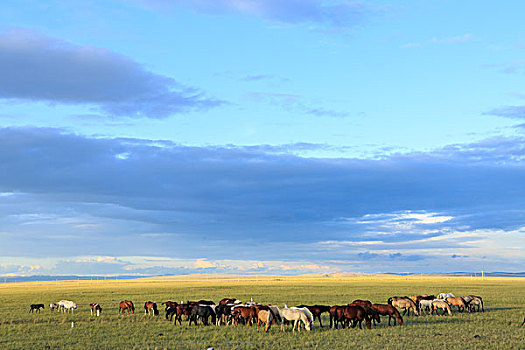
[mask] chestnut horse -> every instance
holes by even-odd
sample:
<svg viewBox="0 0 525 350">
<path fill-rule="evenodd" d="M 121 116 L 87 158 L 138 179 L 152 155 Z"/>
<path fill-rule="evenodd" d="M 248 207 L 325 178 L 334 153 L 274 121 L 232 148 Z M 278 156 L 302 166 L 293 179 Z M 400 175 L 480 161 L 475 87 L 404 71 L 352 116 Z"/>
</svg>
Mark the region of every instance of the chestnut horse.
<svg viewBox="0 0 525 350">
<path fill-rule="evenodd" d="M 398 310 L 393 306 L 389 304 L 372 304 L 372 308 L 380 315 L 385 316 L 389 316 L 388 326 L 389 325 L 390 327 L 390 322 L 393 317 L 394 321 L 394 327 L 396 324 L 396 318 L 399 325 L 403 326 L 404 324 L 403 320 Z"/>
<path fill-rule="evenodd" d="M 313 320 L 315 321 L 315 318 L 318 318 L 320 326 L 323 327 L 321 321 L 321 314 L 326 312 L 330 313 L 330 306 L 322 305 L 311 305 L 313 306 L 305 305 L 300 305 L 297 307 L 302 308 L 306 308 L 311 312 L 313 316 Z"/>
<path fill-rule="evenodd" d="M 133 302 L 128 300 L 124 300 L 119 303 L 119 314 L 124 314 L 125 311 L 127 311 L 128 316 L 130 312 L 133 313 L 134 313 L 135 310 Z"/>
<path fill-rule="evenodd" d="M 257 317 L 256 308 L 252 306 L 237 306 L 232 309 L 232 311 L 235 325 L 237 326 L 238 324 L 238 319 L 241 318 L 245 321 L 246 325 L 247 326 L 251 326 L 253 321 L 254 323 L 257 319 Z"/>
<path fill-rule="evenodd" d="M 144 303 L 145 314 L 148 314 L 151 309 L 153 315 L 158 317 L 159 313 L 156 302 L 148 301 Z"/>
<path fill-rule="evenodd" d="M 330 311 L 330 328 L 338 328 L 338 323 L 341 323 L 343 328 L 344 328 L 345 325 L 344 320 L 345 320 L 344 315 L 343 305 L 335 305 L 330 308 L 329 313 Z"/>
<path fill-rule="evenodd" d="M 176 325 L 176 324 L 178 320 L 180 326 L 182 322 L 182 316 L 187 316 L 185 317 L 189 318 L 191 314 L 192 307 L 187 304 L 177 304 L 176 306 L 172 306 L 167 309 L 166 310 L 166 319 L 170 321 L 172 321 L 174 316 L 175 316 L 174 324 Z"/>
</svg>

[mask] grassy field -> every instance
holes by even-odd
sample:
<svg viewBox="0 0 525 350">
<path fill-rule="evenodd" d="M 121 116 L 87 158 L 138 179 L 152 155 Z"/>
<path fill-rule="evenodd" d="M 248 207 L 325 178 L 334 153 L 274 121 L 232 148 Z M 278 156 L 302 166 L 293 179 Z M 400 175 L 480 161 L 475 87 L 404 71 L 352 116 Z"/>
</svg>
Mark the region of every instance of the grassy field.
<svg viewBox="0 0 525 350">
<path fill-rule="evenodd" d="M 0 284 L 0 349 L 48 349 L 67 348 L 90 349 L 206 349 L 211 346 L 217 349 L 346 349 L 353 347 L 381 349 L 430 348 L 452 349 L 467 348 L 492 349 L 525 349 L 525 327 L 519 327 L 525 313 L 525 278 L 487 278 L 483 280 L 460 277 L 446 277 L 348 276 L 259 277 L 183 277 L 110 281 L 97 281 Z M 165 320 L 163 309 L 160 317 L 144 316 L 142 308 L 145 300 L 166 301 L 209 299 L 217 301 L 224 297 L 231 297 L 281 305 L 286 302 L 289 306 L 301 304 L 344 304 L 358 298 L 384 303 L 389 296 L 417 294 L 436 294 L 440 292 L 451 292 L 457 295 L 477 294 L 484 298 L 486 312 L 469 314 L 454 312 L 453 316 L 435 316 L 405 317 L 406 327 L 388 327 L 384 318 L 381 324 L 371 329 L 332 329 L 315 327 L 312 332 L 283 333 L 276 327 L 272 327 L 269 334 L 257 333 L 256 327 L 212 326 L 175 326 Z M 61 299 L 77 301 L 78 309 L 73 315 L 49 312 L 48 305 Z M 124 299 L 134 300 L 138 312 L 130 316 L 118 316 L 118 302 Z M 99 302 L 104 309 L 100 318 L 90 316 L 89 306 L 90 302 Z M 47 308 L 39 314 L 28 314 L 30 303 L 45 303 Z M 322 321 L 328 323 L 328 315 Z"/>
</svg>

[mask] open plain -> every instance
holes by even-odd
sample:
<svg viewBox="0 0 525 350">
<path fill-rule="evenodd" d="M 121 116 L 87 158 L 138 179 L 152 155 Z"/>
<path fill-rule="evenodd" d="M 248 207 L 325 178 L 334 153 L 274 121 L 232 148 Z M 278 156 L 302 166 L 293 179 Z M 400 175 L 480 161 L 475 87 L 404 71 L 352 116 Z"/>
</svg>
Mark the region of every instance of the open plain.
<svg viewBox="0 0 525 350">
<path fill-rule="evenodd" d="M 467 348 L 488 349 L 525 349 L 525 326 L 520 328 L 525 312 L 525 278 L 471 278 L 465 277 L 364 275 L 292 276 L 290 277 L 182 276 L 129 280 L 105 281 L 85 281 L 6 283 L 0 285 L 0 349 L 49 349 L 66 348 L 89 349 L 204 349 L 211 347 L 218 349 L 319 349 L 380 348 L 455 349 Z M 180 326 L 167 321 L 160 303 L 167 300 L 179 301 L 209 299 L 217 302 L 224 297 L 233 297 L 248 301 L 252 298 L 257 302 L 291 306 L 302 304 L 345 304 L 357 299 L 368 299 L 376 303 L 385 303 L 389 296 L 419 294 L 435 294 L 449 291 L 457 295 L 475 294 L 483 296 L 486 312 L 460 313 L 454 310 L 452 316 L 404 316 L 405 326 L 387 326 L 388 318 L 383 317 L 381 323 L 370 330 L 364 328 L 328 329 L 328 314 L 323 315 L 323 329 L 317 322 L 312 332 L 282 332 L 274 325 L 268 333 L 257 332 L 256 327 L 236 326 L 188 326 L 187 321 Z M 49 311 L 49 304 L 62 299 L 74 300 L 79 308 L 72 314 Z M 118 302 L 125 299 L 133 300 L 136 308 L 135 315 L 118 315 Z M 143 305 L 146 300 L 156 300 L 161 311 L 159 317 L 144 315 Z M 91 316 L 89 303 L 98 302 L 103 308 L 101 317 Z M 31 303 L 43 303 L 47 307 L 39 313 L 28 313 Z"/>
</svg>

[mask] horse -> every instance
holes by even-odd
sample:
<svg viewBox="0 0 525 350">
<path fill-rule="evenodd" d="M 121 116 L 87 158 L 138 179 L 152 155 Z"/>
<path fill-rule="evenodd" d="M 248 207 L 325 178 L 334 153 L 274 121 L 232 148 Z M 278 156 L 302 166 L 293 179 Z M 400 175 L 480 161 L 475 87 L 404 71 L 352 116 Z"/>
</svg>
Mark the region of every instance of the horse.
<svg viewBox="0 0 525 350">
<path fill-rule="evenodd" d="M 448 302 L 444 300 L 439 299 L 435 299 L 432 303 L 432 309 L 431 314 L 435 313 L 433 312 L 435 311 L 437 315 L 439 315 L 438 310 L 438 309 L 442 309 L 443 311 L 442 315 L 445 315 L 445 312 L 448 312 L 448 315 L 452 315 L 451 308 Z"/>
<path fill-rule="evenodd" d="M 338 323 L 341 323 L 343 329 L 345 327 L 345 323 L 344 312 L 343 307 L 344 309 L 344 305 L 335 305 L 330 308 L 330 328 L 338 328 Z"/>
<path fill-rule="evenodd" d="M 165 310 L 167 310 L 169 307 L 176 306 L 179 304 L 177 302 L 169 301 L 165 301 L 167 302 L 163 302 L 160 304 L 165 306 Z"/>
<path fill-rule="evenodd" d="M 411 301 L 412 299 L 418 308 L 419 308 L 420 302 L 422 300 L 431 300 L 429 301 L 436 299 L 435 295 L 430 295 L 425 294 L 421 295 L 411 295 L 410 297 Z"/>
<path fill-rule="evenodd" d="M 156 302 L 148 301 L 144 303 L 145 314 L 148 314 L 151 309 L 153 315 L 158 317 L 159 313 Z"/>
<path fill-rule="evenodd" d="M 77 304 L 75 302 L 66 300 L 62 300 L 57 303 L 59 308 L 60 309 L 64 312 L 71 311 L 72 314 L 73 312 L 73 310 L 77 308 Z"/>
<path fill-rule="evenodd" d="M 322 305 L 311 305 L 313 306 L 305 305 L 300 305 L 297 307 L 302 308 L 307 308 L 312 314 L 315 322 L 315 318 L 318 318 L 321 327 L 323 327 L 321 321 L 321 314 L 326 312 L 330 312 L 330 306 Z"/>
<path fill-rule="evenodd" d="M 51 311 L 58 310 L 59 307 L 58 304 L 54 303 L 50 303 L 49 307 Z"/>
<path fill-rule="evenodd" d="M 421 300 L 419 302 L 419 306 L 420 312 L 422 315 L 423 311 L 426 311 L 428 315 L 429 314 L 432 308 L 432 301 L 434 300 Z"/>
<path fill-rule="evenodd" d="M 353 321 L 351 327 L 354 328 L 356 327 L 357 323 L 359 323 L 359 328 L 362 329 L 362 321 L 365 320 L 366 326 L 369 329 L 371 329 L 371 322 L 369 317 L 364 308 L 358 305 L 348 305 L 343 308 L 343 312 L 346 322 Z"/>
<path fill-rule="evenodd" d="M 45 304 L 31 304 L 30 307 L 29 313 L 33 313 L 33 311 L 40 312 L 41 307 L 43 309 L 45 308 L 44 305 Z"/>
<path fill-rule="evenodd" d="M 357 305 L 362 307 L 370 318 L 374 323 L 374 325 L 381 322 L 380 317 L 376 310 L 372 308 L 372 303 L 368 300 L 360 300 L 358 299 L 347 305 Z"/>
<path fill-rule="evenodd" d="M 372 308 L 380 315 L 385 316 L 389 316 L 388 324 L 390 327 L 390 322 L 393 317 L 394 321 L 394 327 L 396 324 L 396 318 L 399 325 L 403 326 L 404 324 L 403 320 L 398 310 L 393 306 L 389 304 L 372 304 Z"/>
<path fill-rule="evenodd" d="M 119 303 L 119 314 L 124 314 L 125 311 L 127 311 L 128 316 L 130 312 L 133 313 L 134 313 L 135 310 L 133 302 L 128 300 L 124 300 Z"/>
<path fill-rule="evenodd" d="M 462 311 L 467 310 L 467 312 L 470 312 L 470 308 L 469 310 L 468 305 L 462 297 L 448 297 L 445 299 L 451 306 L 455 306 L 457 307 L 459 312 L 464 312 Z"/>
<path fill-rule="evenodd" d="M 440 293 L 439 295 L 438 293 L 437 299 L 444 300 L 446 300 L 446 298 L 451 297 L 455 297 L 455 295 L 451 293 Z"/>
<path fill-rule="evenodd" d="M 412 299 L 409 298 L 405 296 L 406 297 L 390 297 L 388 300 L 388 304 L 401 309 L 404 309 L 403 315 L 403 317 L 406 313 L 408 317 L 410 314 L 410 309 L 412 309 L 414 313 L 414 315 L 418 316 L 419 315 L 417 306 Z"/>
<path fill-rule="evenodd" d="M 262 309 L 256 308 L 257 316 L 257 332 L 259 332 L 259 327 L 261 323 L 265 324 L 265 332 L 268 332 L 274 319 L 274 315 L 270 308 L 266 309 Z"/>
<path fill-rule="evenodd" d="M 480 309 L 480 305 L 481 307 L 481 311 L 484 312 L 483 301 L 481 297 L 479 296 L 471 295 L 467 295 L 469 296 L 462 297 L 465 301 L 467 304 L 470 311 L 473 311 L 474 310 L 474 306 L 477 306 L 477 310 L 479 313 Z"/>
<path fill-rule="evenodd" d="M 189 319 L 189 324 L 190 326 L 192 322 L 192 320 L 196 326 L 197 324 L 197 317 L 201 320 L 204 325 L 208 325 L 208 320 L 211 315 L 211 320 L 212 324 L 216 324 L 216 315 L 214 309 L 209 305 L 196 305 L 191 308 L 191 313 Z"/>
<path fill-rule="evenodd" d="M 307 331 L 311 331 L 311 324 L 309 319 L 305 311 L 299 308 L 287 308 L 285 304 L 285 308 L 278 308 L 280 317 L 283 321 L 285 320 L 290 321 L 294 321 L 294 324 L 292 330 L 294 333 L 297 328 L 298 322 L 302 321 Z M 281 331 L 284 331 L 284 321 L 281 324 Z"/>
<path fill-rule="evenodd" d="M 240 318 L 245 322 L 247 326 L 251 326 L 253 322 L 257 321 L 257 317 L 256 308 L 252 306 L 236 306 L 232 308 L 232 310 L 235 326 L 236 324 L 237 327 L 239 318 Z"/>
<path fill-rule="evenodd" d="M 241 301 L 235 298 L 224 298 L 219 301 L 219 305 L 232 304 L 238 304 L 242 303 Z"/>
<path fill-rule="evenodd" d="M 92 303 L 91 302 L 90 307 L 91 314 L 92 316 L 95 311 L 97 317 L 99 317 L 102 310 L 101 306 L 97 303 Z"/>
<path fill-rule="evenodd" d="M 189 320 L 189 318 L 191 314 L 192 307 L 187 304 L 182 304 L 182 303 L 175 306 L 172 306 L 167 309 L 166 310 L 166 319 L 170 321 L 174 320 L 173 319 L 173 315 L 175 318 L 174 324 L 176 325 L 176 324 L 178 320 L 180 326 L 182 321 L 182 316 L 186 316 Z"/>
</svg>

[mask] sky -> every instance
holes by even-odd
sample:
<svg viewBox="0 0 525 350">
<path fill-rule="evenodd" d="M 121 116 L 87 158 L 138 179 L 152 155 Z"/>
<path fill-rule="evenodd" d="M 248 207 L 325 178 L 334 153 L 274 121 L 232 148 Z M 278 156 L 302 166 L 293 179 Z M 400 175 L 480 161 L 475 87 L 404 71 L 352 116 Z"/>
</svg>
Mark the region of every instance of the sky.
<svg viewBox="0 0 525 350">
<path fill-rule="evenodd" d="M 3 0 L 0 9 L 0 276 L 35 275 L 145 275 L 198 273 L 281 274 L 352 272 L 524 272 L 525 266 L 525 41 L 523 37 L 525 2 L 407 0 L 403 1 L 285 0 L 43 0 Z"/>
</svg>

